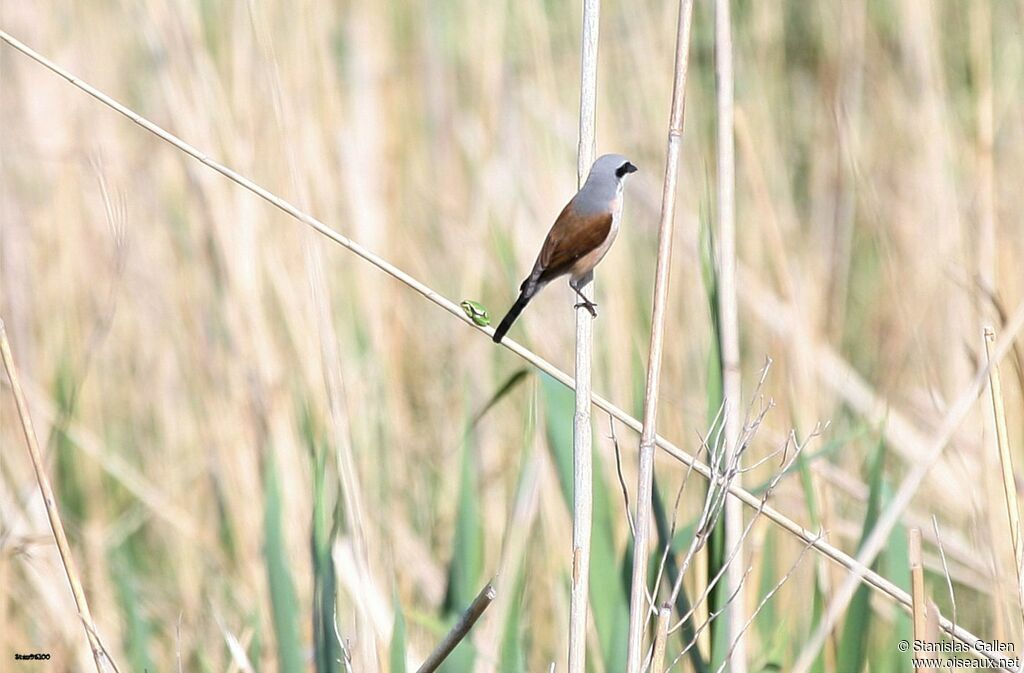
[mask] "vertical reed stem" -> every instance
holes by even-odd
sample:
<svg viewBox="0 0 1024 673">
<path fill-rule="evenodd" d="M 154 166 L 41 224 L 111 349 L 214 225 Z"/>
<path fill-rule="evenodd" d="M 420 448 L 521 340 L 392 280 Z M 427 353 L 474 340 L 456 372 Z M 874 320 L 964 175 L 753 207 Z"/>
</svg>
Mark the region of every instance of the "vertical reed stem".
<svg viewBox="0 0 1024 673">
<path fill-rule="evenodd" d="M 593 332 L 593 317 L 584 307 L 576 309 L 575 408 L 573 442 L 573 510 L 572 565 L 568 653 L 568 673 L 584 673 L 587 627 L 590 548 L 592 521 L 592 450 L 591 407 L 592 402 L 591 379 Z M 583 185 L 595 155 L 595 146 L 597 70 L 600 0 L 584 0 L 583 15 L 578 160 L 578 186 Z M 579 288 L 588 301 L 593 299 L 592 277 Z"/>
<path fill-rule="evenodd" d="M 640 672 L 643 646 L 643 635 L 649 614 L 647 602 L 647 571 L 649 555 L 650 522 L 652 510 L 654 453 L 656 438 L 656 420 L 668 293 L 675 219 L 676 191 L 685 106 L 685 89 L 688 61 L 690 28 L 693 4 L 692 0 L 680 0 L 678 19 L 674 76 L 661 211 L 659 226 L 659 241 L 652 314 L 652 328 L 650 340 L 642 435 L 639 450 L 639 467 L 627 658 L 627 672 L 634 673 Z"/>
<path fill-rule="evenodd" d="M 910 530 L 908 555 L 912 584 L 912 603 L 913 635 L 914 641 L 927 641 L 927 600 L 924 584 L 924 570 L 922 557 L 921 530 L 915 527 Z M 915 666 L 915 672 L 924 672 L 932 669 Z"/>
<path fill-rule="evenodd" d="M 741 385 L 738 316 L 736 282 L 735 184 L 733 72 L 730 0 L 715 0 L 715 72 L 717 107 L 717 176 L 718 198 L 717 206 L 720 252 L 718 263 L 719 313 L 721 324 L 721 351 L 725 410 L 724 419 L 724 465 L 732 464 L 742 430 L 742 420 L 740 414 Z M 739 589 L 744 575 L 744 556 L 742 550 L 742 507 L 733 499 L 728 499 L 725 510 L 725 548 L 734 556 L 725 578 L 724 595 L 736 597 L 719 618 L 729 637 L 731 655 L 730 662 L 732 673 L 745 673 L 746 657 L 741 626 L 744 622 L 743 596 Z M 741 481 L 738 474 L 736 479 L 738 486 Z"/>
<path fill-rule="evenodd" d="M 1022 582 L 1022 566 L 1024 566 L 1024 545 L 1021 538 L 1021 525 L 1012 457 L 1009 445 L 998 362 L 992 358 L 992 347 L 995 341 L 995 333 L 991 327 L 985 327 L 984 332 L 984 339 L 987 362 L 989 366 L 988 371 L 990 393 L 995 423 L 997 445 L 999 456 L 1010 535 L 1015 558 L 1015 573 L 1018 597 L 1018 605 L 1024 620 L 1024 582 Z"/>
</svg>

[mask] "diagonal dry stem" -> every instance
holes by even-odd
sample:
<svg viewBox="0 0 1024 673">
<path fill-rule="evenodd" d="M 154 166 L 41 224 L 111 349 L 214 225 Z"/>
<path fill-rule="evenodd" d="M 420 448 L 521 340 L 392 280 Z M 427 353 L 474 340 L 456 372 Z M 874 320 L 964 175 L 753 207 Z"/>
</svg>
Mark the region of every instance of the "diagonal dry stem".
<svg viewBox="0 0 1024 673">
<path fill-rule="evenodd" d="M 444 661 L 467 635 L 496 597 L 496 591 L 493 585 L 494 578 L 486 584 L 445 637 L 417 670 L 417 673 L 433 673 Z"/>
<path fill-rule="evenodd" d="M 9 379 L 18 414 L 37 481 L 54 537 L 92 653 L 97 672 L 102 673 L 106 671 L 105 663 L 108 659 L 106 652 L 96 632 L 93 620 L 84 591 L 58 509 L 56 499 L 49 480 L 31 419 L 27 402 L 20 383 L 3 320 L 0 318 L 0 354 Z"/>
</svg>

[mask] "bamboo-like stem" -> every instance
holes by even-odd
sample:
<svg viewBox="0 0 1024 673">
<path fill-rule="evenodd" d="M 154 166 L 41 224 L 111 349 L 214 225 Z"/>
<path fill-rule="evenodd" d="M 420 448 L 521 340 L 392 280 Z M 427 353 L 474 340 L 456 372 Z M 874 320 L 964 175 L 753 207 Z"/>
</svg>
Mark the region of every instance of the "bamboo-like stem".
<svg viewBox="0 0 1024 673">
<path fill-rule="evenodd" d="M 401 282 L 467 325 L 490 338 L 494 332 L 493 328 L 477 326 L 457 304 L 388 261 L 230 168 L 210 158 L 188 143 L 113 99 L 4 31 L 0 29 L 0 39 L 94 98 L 184 153 L 217 172 Z M 862 582 L 907 610 L 911 607 L 911 597 L 908 593 L 855 558 L 821 539 L 819 535 L 804 528 L 794 520 L 762 501 L 758 496 L 730 482 L 725 489 L 729 496 L 738 500 L 849 572 L 854 584 Z M 507 337 L 501 345 L 568 388 L 576 388 L 573 378 L 544 359 Z M 712 469 L 664 437 L 656 436 L 656 445 L 669 455 L 707 480 L 712 478 Z M 998 362 L 1006 355 L 1024 324 L 1024 304 L 1020 304 L 1006 324 L 1005 332 L 993 348 L 993 361 Z M 642 430 L 642 423 L 602 396 L 594 393 L 592 403 L 637 433 Z M 933 453 L 936 445 L 944 446 L 966 413 L 957 407 L 947 418 L 935 439 L 925 447 L 924 456 Z M 975 644 L 979 637 L 940 615 L 941 629 L 969 646 Z M 977 379 L 968 392 L 976 396 L 981 392 Z M 980 652 L 991 661 L 1000 661 L 994 653 Z M 762 291 L 758 296 L 764 299 L 770 297 Z M 987 374 L 984 369 L 977 375 L 982 378 Z M 783 311 L 776 300 L 772 305 Z M 829 359 L 838 357 L 829 352 Z"/>
<path fill-rule="evenodd" d="M 639 673 L 642 664 L 643 636 L 650 612 L 647 603 L 647 572 L 649 556 L 650 523 L 652 511 L 654 454 L 656 433 L 656 422 L 667 303 L 675 222 L 676 193 L 679 158 L 685 113 L 685 88 L 688 65 L 689 42 L 693 0 L 680 0 L 677 30 L 674 76 L 659 230 L 658 252 L 654 292 L 642 432 L 639 447 L 639 468 L 635 522 L 635 529 L 627 655 L 627 672 Z"/>
<path fill-rule="evenodd" d="M 873 529 L 864 542 L 856 559 L 857 563 L 865 567 L 870 566 L 884 547 L 890 535 L 932 466 L 937 461 L 952 438 L 954 433 L 982 392 L 987 379 L 989 366 L 979 369 L 968 388 L 962 392 L 951 406 L 919 462 L 913 464 L 911 470 L 904 478 L 886 509 L 878 519 Z M 838 622 L 856 591 L 858 580 L 855 574 L 846 578 L 834 594 L 822 619 L 806 643 L 793 668 L 794 673 L 807 673 L 829 634 Z M 1006 332 L 991 349 L 991 362 L 996 365 L 1012 346 L 1018 332 L 1024 325 L 1024 303 L 1017 308 L 1006 325 Z M 948 632 L 961 630 L 957 627 L 943 619 L 942 628 Z"/>
<path fill-rule="evenodd" d="M 911 573 L 913 637 L 915 641 L 926 641 L 928 637 L 927 630 L 927 597 L 924 584 L 924 566 L 922 556 L 922 549 L 921 530 L 915 527 L 910 530 L 908 550 L 909 569 Z M 932 669 L 915 666 L 915 672 L 922 672 L 928 671 Z"/>
<path fill-rule="evenodd" d="M 665 658 L 667 639 L 671 613 L 671 609 L 669 605 L 663 605 L 658 612 L 650 673 L 662 673 L 665 669 Z M 687 2 L 692 5 L 691 0 L 683 0 Z"/>
<path fill-rule="evenodd" d="M 715 73 L 717 108 L 717 201 L 719 252 L 717 276 L 724 406 L 724 460 L 730 465 L 742 431 L 742 418 L 740 414 L 741 383 L 738 315 L 736 281 L 735 178 L 733 73 L 730 0 L 715 0 Z M 725 595 L 737 597 L 720 618 L 730 643 L 730 663 L 733 673 L 745 673 L 746 657 L 741 625 L 744 621 L 744 602 L 740 587 L 744 572 L 742 544 L 742 508 L 733 500 L 728 500 L 725 511 L 725 547 L 740 561 L 729 566 L 723 590 Z"/>
<path fill-rule="evenodd" d="M 589 610 L 589 566 L 590 560 L 593 500 L 592 487 L 592 435 L 591 418 L 592 396 L 591 381 L 593 334 L 593 317 L 585 307 L 576 308 L 575 409 L 573 424 L 573 499 L 572 564 L 568 645 L 568 673 L 585 673 L 587 625 Z M 578 186 L 582 187 L 595 157 L 596 139 L 597 64 L 600 10 L 600 0 L 583 0 L 578 160 Z M 594 295 L 592 272 L 579 288 L 580 294 L 591 302 Z"/>
<path fill-rule="evenodd" d="M 492 578 L 483 588 L 442 641 L 417 670 L 417 673 L 431 673 L 436 670 L 467 635 L 478 620 L 493 601 L 496 596 Z"/>
<path fill-rule="evenodd" d="M 95 626 L 65 531 L 57 507 L 56 500 L 48 477 L 31 418 L 27 402 L 20 383 L 3 320 L 0 318 L 0 354 L 9 379 L 27 447 L 55 541 L 70 585 L 74 600 L 90 646 L 97 673 L 105 673 L 106 667 L 103 662 L 106 657 L 105 651 L 97 636 Z"/>
<path fill-rule="evenodd" d="M 1022 533 L 1013 462 L 1009 444 L 998 363 L 992 358 L 992 346 L 995 341 L 995 331 L 990 327 L 984 327 L 984 342 L 988 368 L 989 386 L 995 424 L 997 445 L 999 456 L 1010 535 L 1015 558 L 1015 573 L 1018 596 L 1018 606 L 1024 618 L 1024 582 L 1022 582 L 1022 566 L 1024 566 L 1024 545 L 1021 538 Z"/>
</svg>

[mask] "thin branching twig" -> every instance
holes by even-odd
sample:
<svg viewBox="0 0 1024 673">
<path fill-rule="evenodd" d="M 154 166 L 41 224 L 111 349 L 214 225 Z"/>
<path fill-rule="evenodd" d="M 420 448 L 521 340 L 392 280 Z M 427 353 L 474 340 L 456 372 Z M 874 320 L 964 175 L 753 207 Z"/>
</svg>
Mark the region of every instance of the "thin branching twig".
<svg viewBox="0 0 1024 673">
<path fill-rule="evenodd" d="M 670 670 L 685 655 L 695 646 L 700 635 L 717 619 L 725 612 L 743 587 L 747 578 L 752 571 L 753 566 L 749 564 L 742 574 L 739 584 L 734 591 L 727 596 L 721 608 L 711 612 L 705 620 L 700 624 L 696 630 L 694 638 L 685 645 L 682 651 L 677 654 L 669 668 Z"/>
<path fill-rule="evenodd" d="M 628 490 L 622 470 L 622 466 L 620 446 L 615 428 L 615 419 L 609 416 L 610 436 L 613 444 L 617 477 L 619 484 L 620 490 L 623 496 L 624 510 L 631 534 L 631 538 L 635 540 L 636 533 L 630 506 L 630 502 Z M 692 470 L 688 469 L 687 474 Z"/>
<path fill-rule="evenodd" d="M 708 597 L 710 593 L 722 578 L 734 565 L 743 543 L 753 529 L 754 525 L 763 512 L 769 498 L 785 473 L 789 466 L 793 464 L 808 442 L 817 435 L 812 434 L 801 444 L 797 443 L 789 462 L 782 465 L 770 481 L 762 496 L 761 507 L 757 509 L 741 532 L 737 545 L 729 549 L 729 553 L 720 569 L 709 581 L 706 588 L 696 599 L 691 609 L 691 614 L 681 615 L 678 623 L 670 629 L 675 632 Z M 673 600 L 681 588 L 681 579 L 689 562 L 697 551 L 703 546 L 707 538 L 724 509 L 724 505 L 720 500 L 717 505 L 713 505 L 711 518 L 702 532 L 699 528 L 700 538 L 692 543 L 679 578 L 673 590 Z M 728 480 L 734 478 L 737 471 L 729 471 L 722 478 Z M 739 594 L 738 585 L 728 592 L 732 598 Z M 814 546 L 814 540 L 804 540 L 808 544 Z M 724 607 L 714 614 L 725 613 Z M 791 434 L 787 442 L 792 441 L 796 443 Z M 820 531 L 815 539 L 821 539 Z"/>
<path fill-rule="evenodd" d="M 742 637 L 753 623 L 757 616 L 765 606 L 793 575 L 799 566 L 805 554 L 813 546 L 808 543 L 803 546 L 799 555 L 785 575 L 763 596 L 761 600 L 751 613 L 740 629 L 739 635 Z M 727 656 L 715 673 L 721 673 L 728 663 L 733 651 L 733 646 L 731 645 Z"/>
</svg>

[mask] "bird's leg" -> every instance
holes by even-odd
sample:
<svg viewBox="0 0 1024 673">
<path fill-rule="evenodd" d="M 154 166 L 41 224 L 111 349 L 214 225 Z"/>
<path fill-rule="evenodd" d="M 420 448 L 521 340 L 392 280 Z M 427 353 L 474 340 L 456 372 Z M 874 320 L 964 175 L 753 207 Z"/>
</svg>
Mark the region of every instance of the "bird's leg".
<svg viewBox="0 0 1024 673">
<path fill-rule="evenodd" d="M 583 294 L 576 284 L 571 282 L 570 286 L 582 301 L 575 304 L 573 309 L 577 309 L 581 307 L 586 308 L 593 318 L 597 318 L 597 304 L 591 301 L 586 297 Z"/>
</svg>

